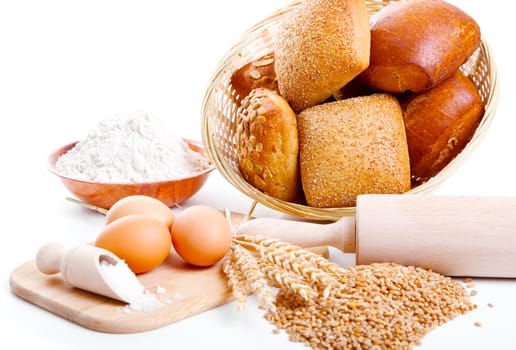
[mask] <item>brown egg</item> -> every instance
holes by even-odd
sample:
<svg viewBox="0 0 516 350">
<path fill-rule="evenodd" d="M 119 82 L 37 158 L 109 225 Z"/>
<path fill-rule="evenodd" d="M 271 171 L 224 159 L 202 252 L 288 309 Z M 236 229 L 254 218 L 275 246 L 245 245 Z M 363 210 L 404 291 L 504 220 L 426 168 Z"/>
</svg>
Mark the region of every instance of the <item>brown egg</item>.
<svg viewBox="0 0 516 350">
<path fill-rule="evenodd" d="M 151 270 L 161 264 L 167 257 L 170 251 L 171 245 L 171 239 L 170 232 L 165 224 L 161 221 L 151 216 L 139 214 L 135 214 L 122 217 L 106 225 L 97 238 L 94 245 L 110 251 L 125 261 L 134 273 L 143 273 Z"/>
<path fill-rule="evenodd" d="M 210 266 L 221 260 L 229 250 L 232 238 L 231 229 L 224 215 L 220 212 L 210 207 L 198 205 L 186 209 L 176 216 L 171 233 L 173 246 L 181 258 L 193 265 L 200 266 Z"/>
<path fill-rule="evenodd" d="M 109 210 L 106 215 L 106 224 L 109 224 L 117 219 L 128 215 L 137 214 L 143 214 L 155 217 L 166 225 L 170 231 L 175 218 L 174 214 L 170 208 L 158 199 L 149 196 L 139 195 L 131 195 L 118 200 Z"/>
</svg>

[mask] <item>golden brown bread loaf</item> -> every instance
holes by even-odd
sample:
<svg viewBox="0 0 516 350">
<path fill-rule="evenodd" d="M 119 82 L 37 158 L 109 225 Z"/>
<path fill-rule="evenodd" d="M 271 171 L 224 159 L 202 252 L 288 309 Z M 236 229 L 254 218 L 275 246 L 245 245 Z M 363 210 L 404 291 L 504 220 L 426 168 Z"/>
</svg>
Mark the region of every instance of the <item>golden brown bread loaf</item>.
<svg viewBox="0 0 516 350">
<path fill-rule="evenodd" d="M 261 57 L 246 64 L 233 73 L 230 80 L 232 88 L 234 89 L 233 99 L 238 103 L 243 99 L 254 89 L 260 87 L 270 89 L 274 91 L 278 91 L 278 85 L 274 65 L 275 60 L 274 57 L 274 53 L 270 53 Z"/>
<path fill-rule="evenodd" d="M 364 0 L 308 0 L 299 4 L 295 9 L 288 13 L 277 29 L 274 40 L 275 66 L 280 94 L 289 102 L 293 110 L 297 113 L 308 107 L 321 103 L 360 73 L 367 68 L 369 61 L 370 36 L 368 14 Z"/>
<path fill-rule="evenodd" d="M 371 87 L 381 91 L 396 93 L 408 91 L 420 92 L 438 84 L 451 75 L 465 62 L 479 45 L 480 41 L 480 29 L 476 22 L 468 15 L 458 8 L 441 0 L 410 0 L 390 4 L 381 10 L 371 28 L 371 43 L 370 66 L 361 76 L 365 83 Z"/>
<path fill-rule="evenodd" d="M 296 116 L 286 101 L 277 93 L 268 89 L 258 88 L 252 91 L 243 101 L 237 115 L 237 130 L 236 134 L 237 152 L 239 168 L 245 180 L 258 189 L 271 196 L 285 201 L 294 202 L 299 200 L 301 192 L 298 162 L 298 138 Z"/>
<path fill-rule="evenodd" d="M 437 86 L 423 93 L 413 94 L 404 105 L 404 117 L 410 157 L 412 175 L 415 183 L 420 183 L 435 175 L 441 170 L 462 150 L 472 137 L 484 113 L 484 106 L 474 84 L 459 71 Z"/>
<path fill-rule="evenodd" d="M 397 99 L 387 94 L 376 94 L 368 96 L 358 97 L 322 104 L 306 109 L 298 115 L 299 150 L 300 154 L 299 161 L 302 185 L 308 206 L 316 207 L 342 207 L 355 206 L 357 195 L 368 193 L 402 193 L 410 189 L 410 169 L 408 151 L 401 109 Z"/>
</svg>

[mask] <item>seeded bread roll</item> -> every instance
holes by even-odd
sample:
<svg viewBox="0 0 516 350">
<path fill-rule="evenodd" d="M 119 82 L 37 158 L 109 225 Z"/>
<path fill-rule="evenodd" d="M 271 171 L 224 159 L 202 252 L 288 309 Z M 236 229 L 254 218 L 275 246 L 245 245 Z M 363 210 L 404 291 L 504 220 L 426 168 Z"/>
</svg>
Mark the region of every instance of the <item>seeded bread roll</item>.
<svg viewBox="0 0 516 350">
<path fill-rule="evenodd" d="M 479 124 L 484 113 L 484 106 L 476 88 L 472 82 L 458 70 L 456 73 L 437 86 L 423 93 L 417 94 L 412 94 L 404 105 L 404 115 L 411 166 L 411 172 L 415 183 L 421 183 L 435 175 L 447 165 L 465 146 L 471 138 Z"/>
<path fill-rule="evenodd" d="M 270 53 L 246 64 L 233 73 L 231 77 L 231 85 L 234 90 L 233 99 L 238 103 L 243 99 L 254 89 L 260 87 L 270 89 L 274 91 L 278 91 L 278 85 L 274 65 L 275 60 L 274 57 L 274 53 Z"/>
<path fill-rule="evenodd" d="M 371 87 L 382 91 L 396 93 L 408 91 L 419 92 L 432 87 L 438 84 L 451 75 L 461 66 L 480 44 L 480 30 L 478 24 L 468 15 L 458 8 L 441 0 L 412 0 L 393 3 L 383 8 L 377 15 L 376 20 L 371 29 L 371 41 L 370 66 L 361 76 L 365 83 Z"/>
<path fill-rule="evenodd" d="M 402 193 L 410 189 L 410 169 L 408 151 L 401 108 L 396 98 L 387 94 L 375 94 L 368 96 L 358 97 L 322 104 L 306 109 L 298 115 L 298 124 L 301 180 L 307 204 L 314 207 L 344 207 L 355 206 L 357 195 L 369 193 Z"/>
<path fill-rule="evenodd" d="M 278 79 L 278 87 L 281 94 L 290 104 L 295 113 L 324 101 L 365 69 L 369 65 L 370 34 L 367 10 L 364 0 L 308 0 L 301 3 L 287 15 L 280 25 L 274 38 L 275 68 Z"/>
<path fill-rule="evenodd" d="M 300 186 L 298 159 L 298 138 L 296 116 L 285 99 L 274 91 L 262 88 L 256 88 L 244 99 L 237 115 L 237 131 L 236 135 L 237 151 L 239 168 L 245 180 L 258 189 L 271 196 L 289 202 L 295 202 L 299 200 L 301 191 Z"/>
</svg>

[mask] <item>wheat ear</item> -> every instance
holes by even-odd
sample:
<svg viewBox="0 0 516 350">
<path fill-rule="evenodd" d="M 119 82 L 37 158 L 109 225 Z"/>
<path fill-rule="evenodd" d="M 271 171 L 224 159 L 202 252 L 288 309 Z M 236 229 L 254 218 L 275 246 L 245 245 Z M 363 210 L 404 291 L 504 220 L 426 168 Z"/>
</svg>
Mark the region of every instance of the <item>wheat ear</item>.
<svg viewBox="0 0 516 350">
<path fill-rule="evenodd" d="M 275 298 L 271 289 L 269 286 L 257 260 L 248 250 L 238 245 L 233 245 L 232 248 L 236 264 L 245 277 L 248 287 L 251 292 L 255 293 L 260 303 L 260 307 L 274 311 L 275 307 L 274 302 Z"/>
<path fill-rule="evenodd" d="M 298 295 L 306 301 L 314 299 L 319 293 L 315 290 L 307 283 L 297 275 L 290 271 L 286 271 L 273 264 L 260 260 L 259 263 L 261 269 L 268 280 L 272 285 L 278 288 L 284 288 Z"/>
<path fill-rule="evenodd" d="M 261 236 L 238 235 L 234 239 L 244 245 L 246 244 L 253 246 L 263 260 L 279 267 L 286 271 L 290 271 L 299 275 L 310 285 L 321 291 L 324 297 L 328 297 L 330 293 L 332 286 L 337 286 L 338 282 L 332 272 L 326 271 L 331 264 L 325 259 L 298 246 L 285 242 Z"/>
<path fill-rule="evenodd" d="M 249 289 L 246 281 L 244 277 L 242 272 L 236 262 L 236 258 L 234 253 L 234 249 L 231 249 L 231 253 L 227 256 L 222 266 L 224 274 L 227 276 L 228 281 L 228 285 L 231 289 L 236 301 L 238 311 L 245 308 L 247 297 L 249 293 Z"/>
</svg>

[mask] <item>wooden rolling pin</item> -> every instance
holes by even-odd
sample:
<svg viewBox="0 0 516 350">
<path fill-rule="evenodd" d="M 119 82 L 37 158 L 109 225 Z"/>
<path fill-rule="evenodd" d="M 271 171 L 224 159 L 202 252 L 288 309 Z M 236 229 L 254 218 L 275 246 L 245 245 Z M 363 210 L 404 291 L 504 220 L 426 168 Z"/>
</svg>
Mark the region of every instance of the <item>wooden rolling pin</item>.
<svg viewBox="0 0 516 350">
<path fill-rule="evenodd" d="M 334 223 L 321 224 L 275 219 L 253 219 L 240 226 L 238 233 L 254 235 L 258 234 L 286 241 L 305 247 L 325 245 L 335 247 L 346 253 L 356 253 L 356 264 L 368 264 L 376 262 L 390 262 L 427 268 L 448 276 L 499 277 L 516 278 L 516 198 L 470 197 L 414 195 L 363 195 L 358 197 L 355 217 L 344 217 Z"/>
</svg>

